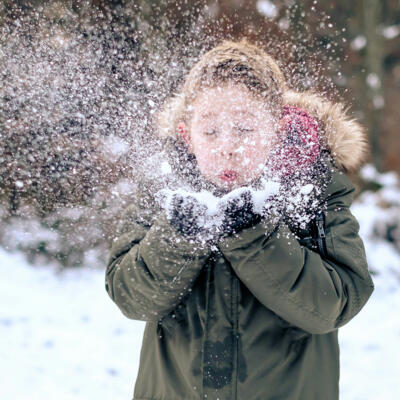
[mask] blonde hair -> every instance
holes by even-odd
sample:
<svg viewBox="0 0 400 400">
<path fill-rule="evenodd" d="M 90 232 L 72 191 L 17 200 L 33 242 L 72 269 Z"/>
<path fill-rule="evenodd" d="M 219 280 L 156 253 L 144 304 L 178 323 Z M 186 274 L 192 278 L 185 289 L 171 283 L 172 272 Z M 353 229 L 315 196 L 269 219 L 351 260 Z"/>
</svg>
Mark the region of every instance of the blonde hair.
<svg viewBox="0 0 400 400">
<path fill-rule="evenodd" d="M 283 103 L 283 95 L 287 88 L 284 76 L 274 59 L 259 47 L 245 39 L 238 42 L 225 40 L 202 56 L 190 71 L 180 92 L 176 93 L 166 101 L 161 109 L 156 115 L 156 124 L 160 138 L 177 137 L 177 124 L 182 121 L 189 125 L 191 119 L 193 107 L 191 105 L 201 90 L 208 87 L 212 87 L 222 83 L 233 82 L 244 85 L 256 96 L 268 101 L 271 111 L 275 117 L 279 117 Z"/>
</svg>

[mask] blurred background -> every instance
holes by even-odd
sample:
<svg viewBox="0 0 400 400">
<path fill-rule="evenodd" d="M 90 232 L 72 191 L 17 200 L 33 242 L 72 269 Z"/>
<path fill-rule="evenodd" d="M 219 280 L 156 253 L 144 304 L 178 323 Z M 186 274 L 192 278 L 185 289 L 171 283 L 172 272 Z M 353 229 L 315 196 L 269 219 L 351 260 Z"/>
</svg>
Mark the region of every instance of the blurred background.
<svg viewBox="0 0 400 400">
<path fill-rule="evenodd" d="M 153 114 L 183 81 L 185 75 L 199 56 L 224 38 L 237 39 L 245 37 L 259 44 L 278 60 L 291 87 L 297 90 L 315 89 L 330 99 L 344 102 L 352 115 L 368 128 L 371 146 L 370 164 L 380 172 L 400 172 L 400 142 L 399 137 L 400 113 L 396 112 L 400 94 L 400 13 L 398 1 L 259 1 L 99 1 L 3 1 L 0 8 L 1 54 L 0 122 L 2 139 L 0 145 L 0 245 L 9 250 L 22 250 L 32 262 L 56 261 L 60 268 L 65 266 L 98 265 L 106 255 L 115 224 L 115 217 L 134 196 L 135 182 L 154 167 L 154 160 L 160 148 L 154 134 Z M 380 188 L 379 182 L 363 182 L 360 176 L 353 176 L 360 190 Z M 399 229 L 391 225 L 384 234 L 399 245 Z"/>
<path fill-rule="evenodd" d="M 137 182 L 145 177 L 150 178 L 158 159 L 160 144 L 155 136 L 153 115 L 167 97 L 180 87 L 186 74 L 199 57 L 223 39 L 248 39 L 260 45 L 278 61 L 291 88 L 298 90 L 314 89 L 333 101 L 343 101 L 351 115 L 367 128 L 371 146 L 370 158 L 360 172 L 351 177 L 358 187 L 352 210 L 359 220 L 371 271 L 378 287 L 371 302 L 349 326 L 342 329 L 343 369 L 341 391 L 344 399 L 399 399 L 400 387 L 396 380 L 400 374 L 400 324 L 395 315 L 400 303 L 400 144 L 399 136 L 400 112 L 400 2 L 396 0 L 309 0 L 133 1 L 113 0 L 69 1 L 3 0 L 0 4 L 0 197 L 1 296 L 4 309 L 0 315 L 0 334 L 7 335 L 0 354 L 12 367 L 4 370 L 2 376 L 11 376 L 4 392 L 17 391 L 17 399 L 32 398 L 97 398 L 126 398 L 131 395 L 139 356 L 143 322 L 126 320 L 112 303 L 104 289 L 104 270 L 118 214 L 134 199 Z"/>
</svg>

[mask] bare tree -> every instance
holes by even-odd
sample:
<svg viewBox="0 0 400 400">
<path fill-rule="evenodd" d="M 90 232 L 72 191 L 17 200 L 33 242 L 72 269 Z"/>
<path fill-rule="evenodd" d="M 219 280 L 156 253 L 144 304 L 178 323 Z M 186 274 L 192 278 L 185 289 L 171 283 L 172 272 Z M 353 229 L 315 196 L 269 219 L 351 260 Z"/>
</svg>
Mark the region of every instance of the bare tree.
<svg viewBox="0 0 400 400">
<path fill-rule="evenodd" d="M 382 170 L 383 160 L 382 147 L 380 141 L 382 110 L 384 103 L 384 88 L 383 84 L 384 74 L 384 41 L 383 36 L 380 31 L 382 20 L 382 2 L 379 0 L 362 0 L 362 26 L 366 41 L 366 47 L 364 64 L 365 66 L 365 77 L 364 81 L 365 91 L 364 108 L 366 116 L 367 125 L 369 126 L 370 138 L 373 162 L 379 170 Z"/>
</svg>

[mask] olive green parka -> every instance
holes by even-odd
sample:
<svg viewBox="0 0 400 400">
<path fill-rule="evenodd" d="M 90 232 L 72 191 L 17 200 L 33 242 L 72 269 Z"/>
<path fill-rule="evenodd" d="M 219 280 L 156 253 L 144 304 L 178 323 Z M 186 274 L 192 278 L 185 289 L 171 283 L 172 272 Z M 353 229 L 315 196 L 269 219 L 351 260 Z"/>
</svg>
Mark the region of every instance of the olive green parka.
<svg viewBox="0 0 400 400">
<path fill-rule="evenodd" d="M 305 108 L 336 136 L 326 140 L 334 159 L 328 158 L 330 181 L 324 193 L 326 254 L 322 255 L 317 251 L 302 245 L 290 226 L 281 219 L 277 222 L 265 219 L 253 226 L 224 238 L 215 246 L 202 245 L 189 241 L 170 224 L 165 212 L 151 202 L 151 196 L 142 196 L 125 210 L 113 242 L 107 267 L 105 280 L 107 293 L 127 318 L 146 321 L 138 374 L 132 399 L 140 400 L 337 400 L 339 395 L 339 358 L 338 329 L 352 319 L 364 306 L 374 289 L 367 263 L 363 243 L 358 234 L 359 224 L 349 209 L 355 188 L 344 170 L 357 164 L 354 159 L 348 160 L 341 141 L 334 142 L 341 134 L 346 145 L 362 146 L 363 134 L 360 127 L 330 103 L 305 96 L 292 99 L 292 104 Z M 325 118 L 335 118 L 329 125 Z"/>
</svg>

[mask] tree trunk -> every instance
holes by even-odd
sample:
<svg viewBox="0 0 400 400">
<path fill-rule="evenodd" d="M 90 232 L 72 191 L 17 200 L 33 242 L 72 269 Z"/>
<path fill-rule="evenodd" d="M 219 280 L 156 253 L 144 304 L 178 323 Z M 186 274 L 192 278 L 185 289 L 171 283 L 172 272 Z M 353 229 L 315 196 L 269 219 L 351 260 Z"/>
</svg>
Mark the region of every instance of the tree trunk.
<svg viewBox="0 0 400 400">
<path fill-rule="evenodd" d="M 382 15 L 381 0 L 362 0 L 363 31 L 367 41 L 365 53 L 365 77 L 364 81 L 366 97 L 365 102 L 365 112 L 367 125 L 369 128 L 370 139 L 373 162 L 378 170 L 382 170 L 384 157 L 380 141 L 382 110 L 384 103 L 384 90 L 383 83 L 384 73 L 383 68 L 384 46 L 383 36 L 381 32 Z"/>
</svg>

